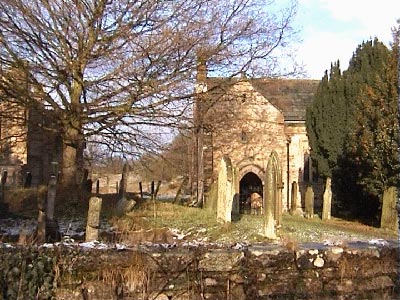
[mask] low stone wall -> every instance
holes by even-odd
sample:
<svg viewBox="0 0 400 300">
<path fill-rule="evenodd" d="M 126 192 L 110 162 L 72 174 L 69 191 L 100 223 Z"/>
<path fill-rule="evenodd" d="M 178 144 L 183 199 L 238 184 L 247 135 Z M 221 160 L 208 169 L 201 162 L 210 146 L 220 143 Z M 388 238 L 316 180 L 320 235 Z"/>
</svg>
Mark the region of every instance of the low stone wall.
<svg viewBox="0 0 400 300">
<path fill-rule="evenodd" d="M 0 289 L 4 299 L 35 299 L 31 295 L 39 295 L 39 299 L 100 299 L 155 299 L 159 300 L 172 299 L 228 299 L 233 300 L 284 299 L 398 299 L 399 294 L 396 287 L 398 262 L 398 247 L 394 245 L 381 247 L 364 244 L 354 244 L 343 247 L 329 247 L 318 244 L 287 248 L 270 245 L 258 245 L 232 248 L 180 247 L 139 247 L 127 250 L 105 249 L 86 249 L 81 247 L 31 248 L 0 248 Z"/>
</svg>

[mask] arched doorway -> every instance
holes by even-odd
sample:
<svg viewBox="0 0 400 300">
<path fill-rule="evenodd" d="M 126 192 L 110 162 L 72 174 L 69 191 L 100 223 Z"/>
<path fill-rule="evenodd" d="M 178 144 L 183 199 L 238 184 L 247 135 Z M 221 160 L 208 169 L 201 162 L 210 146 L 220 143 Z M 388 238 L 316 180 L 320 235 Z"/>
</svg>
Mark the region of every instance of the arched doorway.
<svg viewBox="0 0 400 300">
<path fill-rule="evenodd" d="M 258 192 L 262 197 L 263 193 L 263 186 L 262 181 L 258 175 L 250 171 L 244 175 L 240 181 L 239 186 L 240 190 L 239 203 L 240 203 L 239 208 L 240 213 L 249 213 L 250 209 L 250 208 L 249 204 L 245 204 L 248 197 L 251 193 Z"/>
</svg>

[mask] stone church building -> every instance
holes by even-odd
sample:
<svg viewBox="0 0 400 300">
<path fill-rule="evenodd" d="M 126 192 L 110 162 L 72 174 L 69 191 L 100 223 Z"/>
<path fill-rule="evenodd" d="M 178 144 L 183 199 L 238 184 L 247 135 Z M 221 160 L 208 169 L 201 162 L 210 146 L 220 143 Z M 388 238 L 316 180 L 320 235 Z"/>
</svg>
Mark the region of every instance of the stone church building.
<svg viewBox="0 0 400 300">
<path fill-rule="evenodd" d="M 240 211 L 244 213 L 246 199 L 251 193 L 256 192 L 262 195 L 264 190 L 267 164 L 272 157 L 275 162 L 277 178 L 276 189 L 279 194 L 278 198 L 283 211 L 291 207 L 292 191 L 292 186 L 294 182 L 297 187 L 297 207 L 304 207 L 302 200 L 306 186 L 312 179 L 312 169 L 305 123 L 306 115 L 306 108 L 311 102 L 319 81 L 298 79 L 274 79 L 262 78 L 258 79 L 238 78 L 213 78 L 207 77 L 205 66 L 200 66 L 198 71 L 196 88 L 197 96 L 194 112 L 195 134 L 194 155 L 197 159 L 194 165 L 196 177 L 192 180 L 197 192 L 198 201 L 207 201 L 208 193 L 217 180 L 219 165 L 223 157 L 229 157 L 236 175 L 233 184 L 236 188 L 240 198 Z"/>
</svg>

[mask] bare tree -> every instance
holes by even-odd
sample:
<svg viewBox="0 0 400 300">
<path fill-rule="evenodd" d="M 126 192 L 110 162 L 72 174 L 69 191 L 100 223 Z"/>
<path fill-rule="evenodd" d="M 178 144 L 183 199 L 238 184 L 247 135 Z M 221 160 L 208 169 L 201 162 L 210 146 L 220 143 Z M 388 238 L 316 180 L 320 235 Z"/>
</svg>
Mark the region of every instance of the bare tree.
<svg viewBox="0 0 400 300">
<path fill-rule="evenodd" d="M 77 180 L 80 176 L 84 146 L 86 142 L 95 142 L 107 147 L 109 151 L 133 154 L 154 148 L 163 141 L 162 134 L 170 134 L 168 128 L 177 127 L 190 113 L 196 67 L 198 57 L 207 57 L 208 69 L 216 75 L 233 76 L 244 71 L 248 73 L 277 74 L 277 58 L 273 51 L 285 48 L 294 37 L 290 25 L 296 9 L 295 3 L 282 10 L 277 10 L 272 1 L 244 0 L 178 0 L 174 1 L 146 0 L 141 1 L 123 0 L 2 0 L 0 4 L 0 55 L 1 71 L 0 90 L 3 101 L 14 101 L 25 107 L 39 101 L 51 113 L 60 129 L 64 145 L 61 168 L 64 187 L 77 186 Z M 23 75 L 27 89 L 22 89 L 20 81 L 13 70 Z"/>
</svg>

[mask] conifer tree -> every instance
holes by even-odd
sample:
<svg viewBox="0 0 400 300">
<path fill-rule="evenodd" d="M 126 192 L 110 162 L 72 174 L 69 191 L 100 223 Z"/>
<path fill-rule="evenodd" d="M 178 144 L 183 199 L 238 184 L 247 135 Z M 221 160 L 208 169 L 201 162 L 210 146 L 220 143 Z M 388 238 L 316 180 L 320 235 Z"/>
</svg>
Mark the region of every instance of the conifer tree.
<svg viewBox="0 0 400 300">
<path fill-rule="evenodd" d="M 311 154 L 313 159 L 317 164 L 319 174 L 326 177 L 332 177 L 332 171 L 336 168 L 338 157 L 342 154 L 344 139 L 347 133 L 347 106 L 346 99 L 344 95 L 344 84 L 341 73 L 339 60 L 331 66 L 330 74 L 326 72 L 319 85 L 315 95 L 313 105 L 307 109 L 307 118 L 306 122 L 310 145 L 312 150 Z"/>
<path fill-rule="evenodd" d="M 312 157 L 318 166 L 318 171 L 321 175 L 328 176 L 333 175 L 333 187 L 337 198 L 344 204 L 358 213 L 367 212 L 366 217 L 377 216 L 378 212 L 380 199 L 386 187 L 397 184 L 399 171 L 398 144 L 398 110 L 397 106 L 398 46 L 397 38 L 391 50 L 378 40 L 374 39 L 363 43 L 357 47 L 346 71 L 341 75 L 338 64 L 333 65 L 329 76 L 325 75 L 314 98 L 314 102 L 307 112 L 307 129 L 312 150 Z"/>
<path fill-rule="evenodd" d="M 391 51 L 380 42 L 374 41 L 374 43 L 367 42 L 355 61 L 361 61 L 361 65 L 357 66 L 357 79 L 363 78 L 364 82 L 360 82 L 359 92 L 353 96 L 354 107 L 352 128 L 349 134 L 347 147 L 347 155 L 357 170 L 355 181 L 362 189 L 364 193 L 379 200 L 385 188 L 397 185 L 399 169 L 398 146 L 398 123 L 397 118 L 398 114 L 397 101 L 398 92 L 397 87 L 398 70 L 397 69 L 398 45 L 394 44 Z M 354 72 L 350 66 L 349 71 Z M 350 74 L 349 79 L 354 76 Z"/>
</svg>

